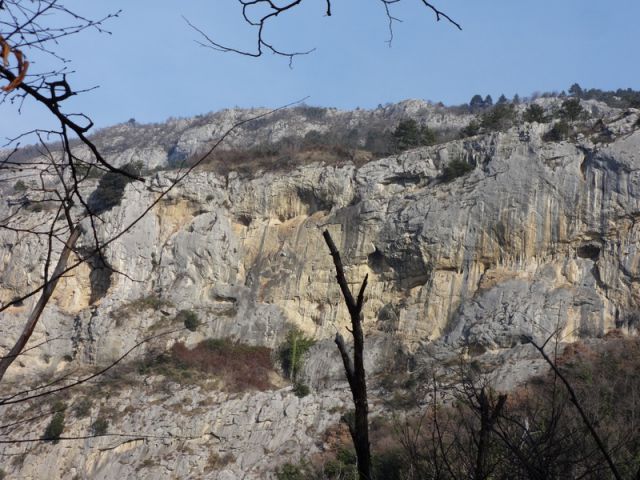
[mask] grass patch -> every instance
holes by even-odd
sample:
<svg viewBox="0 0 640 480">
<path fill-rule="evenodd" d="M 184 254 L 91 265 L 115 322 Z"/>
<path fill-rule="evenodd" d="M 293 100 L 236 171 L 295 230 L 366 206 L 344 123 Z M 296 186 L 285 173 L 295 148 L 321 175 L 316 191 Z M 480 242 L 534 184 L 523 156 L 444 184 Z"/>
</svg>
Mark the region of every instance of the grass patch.
<svg viewBox="0 0 640 480">
<path fill-rule="evenodd" d="M 93 403 L 92 399 L 88 397 L 82 397 L 73 405 L 72 410 L 77 419 L 81 419 L 86 417 L 90 414 Z"/>
<path fill-rule="evenodd" d="M 164 300 L 155 295 L 148 295 L 133 301 L 126 306 L 128 310 L 137 313 L 147 310 L 159 310 L 164 307 L 172 306 L 171 302 Z"/>
<path fill-rule="evenodd" d="M 151 294 L 144 296 L 122 305 L 116 309 L 111 313 L 111 317 L 116 319 L 116 326 L 121 327 L 124 321 L 133 315 L 142 313 L 149 310 L 158 311 L 163 308 L 173 307 L 173 303 L 167 300 L 165 300 L 156 295 Z"/>
<path fill-rule="evenodd" d="M 235 458 L 232 453 L 227 453 L 223 455 L 213 452 L 211 452 L 208 458 L 206 467 L 208 471 L 213 470 L 217 470 L 221 469 L 225 467 L 231 463 L 235 462 Z"/>
<path fill-rule="evenodd" d="M 144 460 L 141 464 L 137 466 L 136 471 L 140 471 L 140 470 L 153 467 L 157 465 L 159 465 L 152 459 L 148 459 L 150 458 Z"/>
</svg>

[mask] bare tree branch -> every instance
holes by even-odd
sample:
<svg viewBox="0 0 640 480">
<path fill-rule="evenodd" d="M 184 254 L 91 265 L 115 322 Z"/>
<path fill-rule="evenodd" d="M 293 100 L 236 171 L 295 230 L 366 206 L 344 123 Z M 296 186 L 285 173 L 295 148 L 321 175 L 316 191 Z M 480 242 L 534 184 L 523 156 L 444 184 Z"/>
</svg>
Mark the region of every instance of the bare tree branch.
<svg viewBox="0 0 640 480">
<path fill-rule="evenodd" d="M 0 382 L 10 365 L 14 362 L 18 355 L 25 347 L 32 334 L 39 319 L 43 311 L 55 289 L 59 280 L 66 268 L 67 262 L 74 247 L 80 236 L 81 231 L 81 227 L 77 226 L 71 233 L 59 258 L 51 279 L 48 280 L 39 300 L 24 326 L 22 333 L 12 348 L 6 356 L 0 360 Z"/>
<path fill-rule="evenodd" d="M 133 441 L 138 440 L 159 440 L 171 439 L 182 440 L 193 440 L 202 438 L 202 436 L 185 436 L 168 434 L 170 435 L 156 435 L 133 433 L 106 433 L 102 434 L 98 434 L 64 437 L 56 437 L 54 441 L 71 441 L 84 440 L 96 438 L 126 438 Z M 6 439 L 0 440 L 0 444 L 17 444 L 24 443 L 47 442 L 51 442 L 53 439 L 41 438 L 32 438 Z"/>
<path fill-rule="evenodd" d="M 62 386 L 46 390 L 42 392 L 30 394 L 30 392 L 36 391 L 42 389 L 39 387 L 23 391 L 0 400 L 0 405 L 10 405 L 25 402 L 29 400 L 46 396 L 61 392 L 86 383 L 102 375 L 119 364 L 130 354 L 141 346 L 155 339 L 185 330 L 185 328 L 178 329 L 167 331 L 145 338 L 134 345 L 112 363 L 92 374 Z M 58 382 L 58 380 L 51 383 Z"/>
<path fill-rule="evenodd" d="M 80 265 L 99 254 L 100 250 L 104 249 L 127 233 L 136 225 L 167 195 L 201 164 L 234 132 L 243 125 L 265 117 L 282 110 L 303 102 L 305 98 L 254 116 L 238 122 L 225 131 L 215 143 L 206 151 L 182 174 L 172 181 L 172 183 L 164 190 L 135 218 L 119 232 L 104 241 L 97 247 L 85 254 L 62 271 L 61 276 L 72 271 Z M 8 308 L 19 304 L 35 295 L 47 287 L 46 283 L 25 294 L 12 300 L 12 301 L 0 306 L 0 313 Z"/>
<path fill-rule="evenodd" d="M 584 424 L 587 428 L 590 434 L 596 443 L 598 448 L 605 459 L 614 477 L 618 480 L 622 480 L 622 477 L 602 440 L 596 430 L 593 424 L 586 414 L 571 384 L 562 373 L 556 364 L 547 354 L 544 350 L 544 346 L 550 340 L 547 340 L 543 346 L 539 346 L 531 337 L 525 337 L 524 340 L 527 340 L 540 354 L 563 384 L 569 394 L 569 398 L 571 402 L 576 408 Z"/>
<path fill-rule="evenodd" d="M 267 40 L 266 27 L 279 16 L 287 14 L 301 6 L 304 0 L 290 0 L 281 4 L 277 3 L 272 0 L 237 0 L 241 7 L 243 20 L 250 26 L 256 28 L 256 45 L 253 51 L 239 49 L 225 45 L 215 40 L 201 28 L 197 26 L 188 19 L 183 17 L 185 21 L 202 39 L 195 41 L 201 46 L 225 53 L 229 52 L 252 57 L 259 57 L 268 52 L 288 58 L 290 68 L 295 57 L 312 53 L 315 49 L 310 49 L 302 51 L 288 51 L 279 49 Z M 403 0 L 380 0 L 388 20 L 389 36 L 387 43 L 391 45 L 393 38 L 393 23 L 402 21 L 391 13 L 392 6 L 401 2 Z M 462 26 L 447 14 L 426 0 L 420 0 L 424 7 L 432 11 L 437 21 L 444 19 L 458 29 L 462 31 Z M 332 0 L 325 0 L 326 4 L 325 16 L 332 17 Z M 252 15 L 253 11 L 260 12 L 255 20 Z"/>
</svg>

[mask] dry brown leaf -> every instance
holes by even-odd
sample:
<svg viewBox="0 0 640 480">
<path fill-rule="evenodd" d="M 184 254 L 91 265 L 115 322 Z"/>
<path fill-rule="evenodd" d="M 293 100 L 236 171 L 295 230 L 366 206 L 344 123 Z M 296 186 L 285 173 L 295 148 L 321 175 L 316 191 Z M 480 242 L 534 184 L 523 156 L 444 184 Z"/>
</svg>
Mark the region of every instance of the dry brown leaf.
<svg viewBox="0 0 640 480">
<path fill-rule="evenodd" d="M 13 50 L 13 53 L 17 61 L 18 65 L 18 75 L 7 85 L 1 88 L 5 92 L 9 92 L 17 88 L 23 81 L 27 73 L 29 65 L 29 62 L 24 60 L 23 53 L 19 50 Z M 3 46 L 3 53 L 4 51 L 4 44 Z M 5 45 L 7 43 L 3 41 Z M 4 59 L 4 52 L 3 57 Z"/>
<path fill-rule="evenodd" d="M 9 57 L 11 50 L 8 43 L 6 42 L 2 36 L 0 36 L 0 45 L 2 48 L 2 54 L 3 64 L 6 68 L 9 64 Z"/>
</svg>

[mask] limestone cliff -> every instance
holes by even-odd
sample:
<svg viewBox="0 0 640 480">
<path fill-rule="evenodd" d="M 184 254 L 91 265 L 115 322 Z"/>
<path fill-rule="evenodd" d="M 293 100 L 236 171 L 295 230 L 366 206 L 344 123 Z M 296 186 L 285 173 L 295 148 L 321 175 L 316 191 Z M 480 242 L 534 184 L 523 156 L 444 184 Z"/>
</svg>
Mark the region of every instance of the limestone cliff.
<svg viewBox="0 0 640 480">
<path fill-rule="evenodd" d="M 524 124 L 500 133 L 492 133 L 413 150 L 359 166 L 310 164 L 286 172 L 257 171 L 249 175 L 194 172 L 128 233 L 105 250 L 105 260 L 118 274 L 94 263 L 80 267 L 61 283 L 31 343 L 60 337 L 26 354 L 9 373 L 16 383 L 29 376 L 86 369 L 111 362 L 184 308 L 196 312 L 203 322 L 196 332 L 178 333 L 163 341 L 165 349 L 181 340 L 192 346 L 205 338 L 227 338 L 277 348 L 294 325 L 318 340 L 305 364 L 304 376 L 313 393 L 299 400 L 288 387 L 268 392 L 233 394 L 197 387 L 158 392 L 155 376 L 108 394 L 91 412 L 111 408 L 114 431 L 144 435 L 121 438 L 104 438 L 41 446 L 9 445 L 2 451 L 22 460 L 4 469 L 23 478 L 39 478 L 46 469 L 63 478 L 199 478 L 263 478 L 277 463 L 316 451 L 323 432 L 349 403 L 332 337 L 349 321 L 320 231 L 330 230 L 347 263 L 347 275 L 355 284 L 368 273 L 370 282 L 365 309 L 369 372 L 374 378 L 400 350 L 417 365 L 429 361 L 433 349 L 449 353 L 461 347 L 496 364 L 495 380 L 505 387 L 532 373 L 532 354 L 520 344 L 523 333 L 542 340 L 559 328 L 564 341 L 603 334 L 614 328 L 635 329 L 634 316 L 640 302 L 640 226 L 640 134 L 637 111 L 606 112 L 605 119 L 612 136 L 608 143 L 584 134 L 572 142 L 545 142 L 542 137 L 548 125 Z M 0 301 L 5 302 L 39 283 L 45 244 L 16 233 L 0 231 Z M 121 205 L 106 214 L 97 231 L 105 237 L 117 233 L 137 217 L 176 174 L 169 170 L 151 174 L 144 184 L 129 184 Z M 1 347 L 9 346 L 30 306 L 26 303 L 3 314 Z M 163 301 L 163 307 L 123 316 L 123 307 L 149 296 Z M 441 172 L 454 159 L 473 165 L 473 171 L 446 183 Z M 26 437 L 45 429 L 43 421 L 13 431 Z M 71 432 L 82 437 L 88 421 L 73 423 Z M 203 126 L 208 134 L 192 134 L 202 142 L 220 124 Z M 465 118 L 448 118 L 448 124 L 465 123 Z M 24 220 L 25 224 L 39 221 L 37 213 Z M 85 247 L 92 239 L 88 231 L 83 240 Z M 144 355 L 144 347 L 131 357 Z"/>
</svg>

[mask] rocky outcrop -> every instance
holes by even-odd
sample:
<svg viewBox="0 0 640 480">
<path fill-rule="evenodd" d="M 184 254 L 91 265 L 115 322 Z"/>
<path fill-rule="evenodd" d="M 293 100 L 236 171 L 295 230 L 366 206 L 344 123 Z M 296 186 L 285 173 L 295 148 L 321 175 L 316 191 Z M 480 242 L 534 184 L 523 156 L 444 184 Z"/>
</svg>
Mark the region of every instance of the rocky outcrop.
<svg viewBox="0 0 640 480">
<path fill-rule="evenodd" d="M 585 134 L 573 142 L 547 143 L 541 139 L 547 125 L 527 124 L 509 130 L 415 150 L 360 166 L 311 164 L 286 173 L 258 172 L 248 175 L 194 172 L 119 240 L 105 250 L 105 262 L 118 273 L 110 273 L 100 264 L 86 264 L 61 283 L 34 337 L 34 345 L 53 336 L 60 338 L 28 353 L 9 373 L 16 382 L 28 375 L 103 364 L 112 361 L 182 309 L 194 310 L 204 322 L 197 332 L 172 335 L 165 347 L 180 339 L 192 345 L 207 337 L 226 338 L 277 348 L 294 325 L 318 340 L 306 363 L 304 377 L 316 393 L 299 401 L 288 389 L 230 398 L 226 394 L 173 390 L 170 397 L 147 396 L 143 385 L 117 394 L 111 406 L 121 413 L 117 429 L 164 436 L 162 440 L 99 439 L 68 447 L 60 457 L 52 446 L 34 467 L 21 467 L 22 478 L 36 477 L 45 468 L 70 474 L 81 463 L 93 479 L 132 475 L 148 458 L 151 462 L 136 474 L 142 478 L 200 475 L 207 478 L 258 478 L 284 457 L 295 458 L 316 448 L 319 432 L 336 420 L 347 396 L 343 390 L 329 390 L 342 382 L 341 364 L 330 339 L 349 322 L 320 231 L 329 228 L 347 264 L 347 277 L 355 284 L 368 273 L 370 286 L 365 307 L 368 370 L 374 378 L 399 350 L 412 357 L 414 366 L 428 360 L 428 348 L 447 353 L 464 346 L 471 355 L 496 358 L 496 379 L 507 386 L 531 373 L 531 355 L 521 343 L 523 334 L 542 340 L 558 329 L 564 342 L 604 334 L 615 327 L 632 331 L 640 299 L 640 227 L 640 135 L 637 111 L 621 117 L 607 111 L 608 143 Z M 5 302 L 40 282 L 44 242 L 14 233 L 0 232 L 0 300 Z M 174 178 L 171 170 L 150 175 L 145 184 L 129 184 L 121 206 L 106 213 L 97 233 L 106 239 L 127 227 Z M 28 302 L 2 315 L 2 346 L 8 346 L 29 307 Z M 163 301 L 163 308 L 122 317 L 122 308 L 148 295 Z M 442 169 L 455 159 L 471 164 L 474 170 L 449 182 L 442 181 Z M 211 450 L 222 458 L 230 450 L 235 460 L 211 473 L 205 466 Z M 91 234 L 86 234 L 83 245 L 91 245 Z M 24 222 L 38 222 L 36 214 Z M 185 133 L 183 144 L 192 144 Z"/>
<path fill-rule="evenodd" d="M 321 394 L 298 398 L 290 392 L 290 388 L 279 391 L 248 394 L 224 394 L 198 387 L 188 388 L 165 384 L 161 378 L 148 377 L 138 386 L 116 386 L 103 383 L 102 392 L 109 392 L 109 396 L 101 398 L 100 391 L 75 391 L 76 399 L 93 399 L 92 407 L 80 418 L 71 404 L 67 410 L 64 437 L 79 437 L 73 441 L 61 440 L 58 444 L 42 443 L 35 450 L 22 444 L 5 446 L 3 454 L 12 461 L 3 462 L 4 471 L 20 472 L 15 478 L 38 479 L 43 477 L 64 479 L 81 478 L 103 479 L 124 478 L 156 479 L 161 478 L 217 478 L 222 479 L 261 478 L 283 460 L 304 458 L 319 450 L 314 446 L 326 429 L 337 422 L 346 400 L 343 390 L 326 390 Z M 42 420 L 30 423 L 30 438 L 38 438 L 44 431 L 50 417 L 45 415 Z M 81 438 L 91 434 L 91 426 L 99 418 L 108 419 L 103 436 L 95 438 Z M 4 417 L 12 418 L 10 410 Z"/>
</svg>

